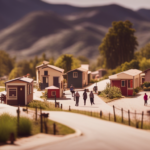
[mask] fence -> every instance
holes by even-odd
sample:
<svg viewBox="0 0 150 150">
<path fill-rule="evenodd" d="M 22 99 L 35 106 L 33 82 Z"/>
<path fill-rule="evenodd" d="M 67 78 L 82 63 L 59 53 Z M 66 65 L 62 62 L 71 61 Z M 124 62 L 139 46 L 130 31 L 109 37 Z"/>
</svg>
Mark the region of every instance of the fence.
<svg viewBox="0 0 150 150">
<path fill-rule="evenodd" d="M 98 113 L 98 111 L 91 111 L 75 109 L 71 109 L 71 105 L 70 107 L 69 105 L 68 110 L 64 110 L 64 111 L 78 113 L 98 118 L 105 120 L 111 121 L 127 125 L 138 128 L 145 129 L 150 129 L 150 111 L 147 112 L 147 114 L 144 114 L 143 110 L 141 113 L 137 113 L 135 110 L 135 112 L 131 112 L 129 109 L 128 111 L 123 109 L 123 108 L 120 109 L 114 106 L 112 108 L 112 113 L 104 113 L 101 109 Z M 61 109 L 63 109 L 63 105 L 61 103 Z"/>
</svg>

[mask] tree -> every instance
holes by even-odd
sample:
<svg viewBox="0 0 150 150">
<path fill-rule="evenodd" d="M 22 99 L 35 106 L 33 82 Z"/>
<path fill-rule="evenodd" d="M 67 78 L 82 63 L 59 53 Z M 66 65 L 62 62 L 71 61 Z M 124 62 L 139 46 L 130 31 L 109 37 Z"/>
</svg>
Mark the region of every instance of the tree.
<svg viewBox="0 0 150 150">
<path fill-rule="evenodd" d="M 56 60 L 55 65 L 56 66 L 57 66 L 64 69 L 65 71 L 66 72 L 72 70 L 70 69 L 74 69 L 80 67 L 80 63 L 78 59 L 77 61 L 77 59 L 73 57 L 74 56 L 69 54 L 65 54 L 61 56 Z"/>
<path fill-rule="evenodd" d="M 89 64 L 89 59 L 84 56 L 80 56 L 76 58 L 79 59 L 82 65 L 83 64 Z"/>
<path fill-rule="evenodd" d="M 9 77 L 10 80 L 15 78 L 23 76 L 23 73 L 22 68 L 18 67 L 16 67 L 10 72 Z"/>
<path fill-rule="evenodd" d="M 138 45 L 138 43 L 136 38 L 134 35 L 135 31 L 132 27 L 132 23 L 129 21 L 120 21 L 118 22 L 113 22 L 111 27 L 108 32 L 105 36 L 99 48 L 101 54 L 104 58 L 104 64 L 106 68 L 114 69 L 115 68 L 125 62 L 128 61 L 128 62 L 132 60 L 134 56 L 134 52 L 136 49 Z"/>
<path fill-rule="evenodd" d="M 54 57 L 51 57 L 49 60 L 49 64 L 52 65 L 54 65 Z"/>
<path fill-rule="evenodd" d="M 150 68 L 150 59 L 143 58 L 140 62 L 140 64 L 139 65 L 141 70 L 143 71 Z"/>
<path fill-rule="evenodd" d="M 150 59 L 150 43 L 147 44 L 147 45 L 142 48 L 141 47 L 140 54 L 141 56 L 147 58 L 145 59 Z"/>
</svg>

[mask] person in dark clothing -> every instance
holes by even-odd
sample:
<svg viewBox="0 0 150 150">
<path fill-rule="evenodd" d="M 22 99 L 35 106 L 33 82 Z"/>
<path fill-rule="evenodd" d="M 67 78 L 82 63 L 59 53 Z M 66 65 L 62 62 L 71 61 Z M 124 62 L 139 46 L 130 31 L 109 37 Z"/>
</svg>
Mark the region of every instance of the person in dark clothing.
<svg viewBox="0 0 150 150">
<path fill-rule="evenodd" d="M 93 104 L 94 95 L 92 91 L 91 91 L 89 95 L 90 99 L 91 105 Z"/>
<path fill-rule="evenodd" d="M 86 105 L 86 101 L 87 97 L 86 89 L 85 88 L 83 95 L 84 105 Z"/>
<path fill-rule="evenodd" d="M 72 97 L 73 97 L 75 92 L 74 89 L 73 85 L 71 85 L 70 88 L 70 92 L 72 93 Z"/>
<path fill-rule="evenodd" d="M 78 90 L 75 95 L 76 101 L 76 105 L 74 106 L 78 106 L 79 104 L 79 100 L 80 94 L 79 96 Z"/>
</svg>

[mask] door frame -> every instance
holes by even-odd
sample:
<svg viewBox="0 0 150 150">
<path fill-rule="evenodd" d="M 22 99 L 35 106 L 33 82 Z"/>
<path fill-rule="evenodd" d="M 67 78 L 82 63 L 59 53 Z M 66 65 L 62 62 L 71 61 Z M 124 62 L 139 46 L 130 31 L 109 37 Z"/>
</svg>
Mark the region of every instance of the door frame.
<svg viewBox="0 0 150 150">
<path fill-rule="evenodd" d="M 53 76 L 53 86 L 54 84 L 54 77 L 58 77 L 58 83 L 61 84 L 59 82 L 60 76 Z"/>
</svg>

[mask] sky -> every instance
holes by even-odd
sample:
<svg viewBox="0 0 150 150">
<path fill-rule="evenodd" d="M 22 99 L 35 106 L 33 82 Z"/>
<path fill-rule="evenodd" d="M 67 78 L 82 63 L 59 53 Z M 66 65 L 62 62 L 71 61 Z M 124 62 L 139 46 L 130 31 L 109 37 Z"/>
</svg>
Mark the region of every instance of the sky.
<svg viewBox="0 0 150 150">
<path fill-rule="evenodd" d="M 150 0 L 43 0 L 41 1 L 49 2 L 55 4 L 68 4 L 76 6 L 84 7 L 93 6 L 113 4 L 118 4 L 125 7 L 135 10 L 137 10 L 141 8 L 146 8 L 150 9 Z"/>
</svg>

